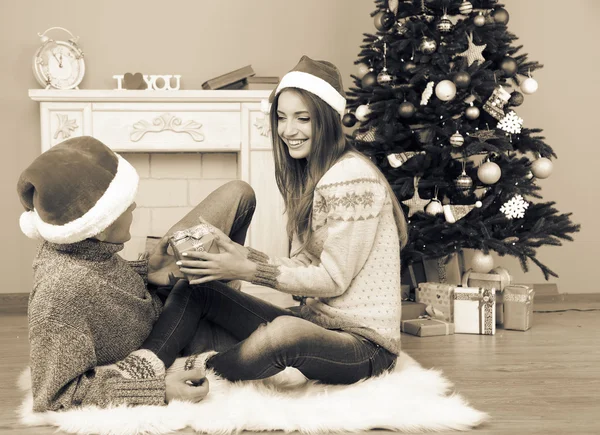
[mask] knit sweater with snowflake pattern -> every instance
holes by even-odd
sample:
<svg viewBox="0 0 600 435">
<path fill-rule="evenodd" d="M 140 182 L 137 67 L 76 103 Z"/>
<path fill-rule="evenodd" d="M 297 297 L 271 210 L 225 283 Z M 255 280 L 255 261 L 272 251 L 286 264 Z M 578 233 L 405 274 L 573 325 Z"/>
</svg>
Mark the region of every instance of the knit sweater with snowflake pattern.
<svg viewBox="0 0 600 435">
<path fill-rule="evenodd" d="M 94 405 L 105 407 L 111 404 L 165 404 L 165 370 L 163 362 L 149 350 L 139 349 L 149 334 L 162 309 L 161 301 L 146 289 L 147 261 L 128 262 L 115 254 L 123 248 L 123 244 L 106 243 L 89 239 L 81 242 L 63 245 L 46 242 L 41 244 L 34 260 L 34 283 L 28 306 L 30 357 L 34 411 L 62 410 L 81 405 Z"/>
<path fill-rule="evenodd" d="M 312 223 L 313 235 L 308 245 L 298 253 L 299 242 L 296 236 L 292 242 L 292 258 L 275 258 L 250 248 L 248 258 L 257 263 L 257 271 L 252 282 L 271 287 L 286 293 L 308 297 L 307 303 L 301 310 L 302 317 L 329 329 L 338 329 L 352 332 L 365 337 L 395 354 L 400 352 L 401 293 L 400 286 L 400 243 L 391 200 L 386 186 L 374 168 L 361 158 L 349 152 L 327 171 L 318 183 L 314 193 Z"/>
</svg>

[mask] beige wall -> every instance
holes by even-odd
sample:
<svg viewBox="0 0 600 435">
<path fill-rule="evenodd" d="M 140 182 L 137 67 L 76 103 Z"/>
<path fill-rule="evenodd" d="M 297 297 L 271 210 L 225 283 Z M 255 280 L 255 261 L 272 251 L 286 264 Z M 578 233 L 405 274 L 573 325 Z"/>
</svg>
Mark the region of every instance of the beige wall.
<svg viewBox="0 0 600 435">
<path fill-rule="evenodd" d="M 31 59 L 39 44 L 37 33 L 53 26 L 65 27 L 80 37 L 80 43 L 86 55 L 86 76 L 81 87 L 87 89 L 110 89 L 115 86 L 111 75 L 128 72 L 142 72 L 148 74 L 181 74 L 183 89 L 200 89 L 201 83 L 212 77 L 248 64 L 260 75 L 282 75 L 293 66 L 302 54 L 332 61 L 340 67 L 348 86 L 363 32 L 372 32 L 371 0 L 240 0 L 227 2 L 220 0 L 122 1 L 0 0 L 0 82 L 3 86 L 0 108 L 3 160 L 1 179 L 3 212 L 0 216 L 1 227 L 3 292 L 28 292 L 31 286 L 30 267 L 36 244 L 19 233 L 18 220 L 21 209 L 14 187 L 19 174 L 40 152 L 38 105 L 27 98 L 27 89 L 39 87 L 31 72 Z M 595 292 L 594 254 L 599 248 L 599 229 L 592 225 L 593 214 L 599 210 L 595 185 L 600 149 L 591 143 L 599 91 L 595 74 L 600 65 L 597 48 L 591 42 L 599 40 L 600 32 L 594 25 L 598 18 L 600 1 L 592 0 L 570 0 L 567 12 L 563 2 L 558 0 L 504 0 L 511 15 L 509 29 L 520 37 L 526 52 L 547 66 L 535 76 L 540 83 L 539 93 L 527 99 L 519 112 L 527 125 L 544 128 L 548 141 L 560 156 L 553 176 L 542 183 L 546 200 L 556 200 L 562 212 L 572 211 L 583 229 L 575 241 L 562 248 L 540 249 L 540 259 L 560 274 L 559 289 L 563 292 Z M 541 282 L 543 277 L 535 270 L 524 277 L 515 261 L 508 265 L 519 281 Z"/>
</svg>

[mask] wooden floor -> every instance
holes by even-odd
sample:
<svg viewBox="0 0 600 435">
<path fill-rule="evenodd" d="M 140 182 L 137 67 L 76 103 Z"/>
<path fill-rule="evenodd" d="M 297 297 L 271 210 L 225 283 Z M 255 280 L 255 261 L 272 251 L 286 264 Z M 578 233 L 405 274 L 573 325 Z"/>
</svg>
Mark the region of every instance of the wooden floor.
<svg viewBox="0 0 600 435">
<path fill-rule="evenodd" d="M 491 414 L 491 421 L 473 432 L 479 434 L 600 434 L 600 311 L 581 312 L 568 311 L 557 313 L 535 313 L 534 328 L 526 332 L 498 330 L 496 336 L 460 335 L 420 338 L 403 334 L 403 349 L 426 367 L 440 368 L 455 385 L 457 390 L 479 409 Z M 55 434 L 53 427 L 25 428 L 18 424 L 14 410 L 22 398 L 15 387 L 15 378 L 28 361 L 27 324 L 25 315 L 0 314 L 0 434 Z M 600 303 L 560 303 L 536 305 L 536 310 L 555 310 L 565 308 L 600 308 Z M 195 433 L 190 430 L 181 433 Z"/>
</svg>

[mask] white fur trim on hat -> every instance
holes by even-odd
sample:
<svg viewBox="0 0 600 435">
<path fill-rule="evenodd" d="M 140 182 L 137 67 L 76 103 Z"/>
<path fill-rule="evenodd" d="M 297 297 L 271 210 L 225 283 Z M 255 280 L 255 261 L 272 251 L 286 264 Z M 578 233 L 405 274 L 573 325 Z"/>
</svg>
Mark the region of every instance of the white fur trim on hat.
<svg viewBox="0 0 600 435">
<path fill-rule="evenodd" d="M 31 238 L 41 238 L 54 243 L 65 244 L 78 242 L 99 234 L 111 225 L 134 201 L 137 192 L 139 177 L 132 165 L 117 154 L 118 165 L 116 174 L 105 192 L 95 205 L 82 216 L 64 225 L 54 225 L 44 222 L 35 210 L 23 213 L 20 218 L 20 226 L 24 234 Z"/>
<path fill-rule="evenodd" d="M 283 77 L 276 90 L 276 95 L 285 88 L 299 88 L 311 92 L 319 97 L 331 106 L 342 116 L 344 115 L 346 100 L 330 83 L 314 75 L 305 72 L 297 71 L 291 71 Z"/>
</svg>

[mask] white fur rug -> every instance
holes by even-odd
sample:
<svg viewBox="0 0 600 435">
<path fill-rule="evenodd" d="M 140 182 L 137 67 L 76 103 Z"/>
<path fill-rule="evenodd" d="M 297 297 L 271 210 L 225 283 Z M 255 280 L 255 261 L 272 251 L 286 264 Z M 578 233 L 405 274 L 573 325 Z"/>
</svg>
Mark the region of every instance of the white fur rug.
<svg viewBox="0 0 600 435">
<path fill-rule="evenodd" d="M 354 432 L 376 429 L 410 432 L 453 430 L 467 430 L 485 421 L 488 415 L 471 407 L 457 394 L 450 394 L 451 384 L 437 370 L 426 370 L 410 357 L 403 353 L 394 372 L 347 386 L 322 385 L 305 379 L 297 370 L 289 368 L 269 380 L 233 383 L 220 379 L 212 373 L 208 373 L 210 392 L 206 399 L 199 403 L 173 402 L 166 406 L 115 407 L 107 409 L 89 407 L 61 412 L 33 413 L 29 369 L 21 374 L 18 386 L 27 394 L 18 411 L 22 424 L 29 426 L 51 425 L 67 433 L 120 435 L 141 434 L 164 434 L 190 427 L 201 433 L 231 434 L 241 431 L 296 431 L 308 434 L 339 432 Z"/>
</svg>

